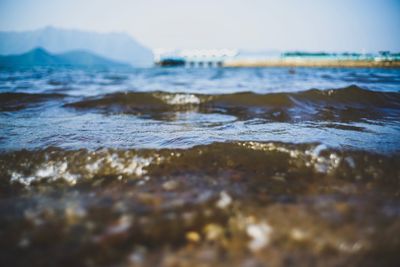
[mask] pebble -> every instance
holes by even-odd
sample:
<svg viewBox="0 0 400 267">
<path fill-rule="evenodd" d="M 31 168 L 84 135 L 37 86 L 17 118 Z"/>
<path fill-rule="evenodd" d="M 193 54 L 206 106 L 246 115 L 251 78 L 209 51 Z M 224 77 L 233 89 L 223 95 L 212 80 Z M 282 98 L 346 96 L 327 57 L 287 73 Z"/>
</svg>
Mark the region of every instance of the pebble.
<svg viewBox="0 0 400 267">
<path fill-rule="evenodd" d="M 170 181 L 164 182 L 162 186 L 165 190 L 170 191 L 176 189 L 179 185 L 179 183 L 177 181 L 171 180 Z"/>
<path fill-rule="evenodd" d="M 246 227 L 246 231 L 249 236 L 251 240 L 248 245 L 249 249 L 254 252 L 256 252 L 260 250 L 269 244 L 270 240 L 270 236 L 272 232 L 272 229 L 270 225 L 265 222 L 257 224 L 250 224 Z"/>
<path fill-rule="evenodd" d="M 231 203 L 232 202 L 232 198 L 224 191 L 223 191 L 221 192 L 220 193 L 220 197 L 216 204 L 218 208 L 223 209 L 227 208 Z"/>
<path fill-rule="evenodd" d="M 191 232 L 187 232 L 186 235 L 186 239 L 191 242 L 196 242 L 200 241 L 200 237 L 201 238 L 199 234 L 198 233 L 194 231 L 189 231 Z"/>
</svg>

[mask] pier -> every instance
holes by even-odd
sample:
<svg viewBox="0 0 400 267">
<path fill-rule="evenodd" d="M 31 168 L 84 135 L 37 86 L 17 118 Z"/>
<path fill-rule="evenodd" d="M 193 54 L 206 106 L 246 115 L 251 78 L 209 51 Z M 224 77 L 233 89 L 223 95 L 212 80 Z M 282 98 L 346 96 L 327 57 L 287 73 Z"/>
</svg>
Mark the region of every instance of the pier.
<svg viewBox="0 0 400 267">
<path fill-rule="evenodd" d="M 155 57 L 155 64 L 159 66 L 167 67 L 178 66 L 190 68 L 212 68 L 221 67 L 225 65 L 227 61 L 234 59 L 238 54 L 238 50 L 226 49 L 186 49 L 184 50 L 180 50 L 168 51 L 164 50 L 154 51 Z"/>
<path fill-rule="evenodd" d="M 372 68 L 400 68 L 400 54 L 396 53 L 382 52 L 375 54 L 347 53 L 320 53 L 294 52 L 278 53 L 271 55 L 261 53 L 256 56 L 243 52 L 239 53 L 237 50 L 227 49 L 208 49 L 210 50 L 192 49 L 194 50 L 155 51 L 155 64 L 159 66 L 166 67 L 206 68 L 229 67 L 326 67 L 335 68 L 339 67 Z"/>
</svg>

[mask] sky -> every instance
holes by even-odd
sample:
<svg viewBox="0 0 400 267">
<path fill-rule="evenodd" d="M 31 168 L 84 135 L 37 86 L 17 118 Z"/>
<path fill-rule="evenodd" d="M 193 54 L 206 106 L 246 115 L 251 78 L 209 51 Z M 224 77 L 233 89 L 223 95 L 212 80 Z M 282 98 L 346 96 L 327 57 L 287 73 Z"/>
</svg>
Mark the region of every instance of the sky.
<svg viewBox="0 0 400 267">
<path fill-rule="evenodd" d="M 385 50 L 400 52 L 400 0 L 196 0 L 0 0 L 0 30 L 32 30 L 47 26 L 103 32 L 126 32 L 143 44 L 151 48 L 179 49 L 184 48 L 232 48 L 259 51 L 277 50 L 282 51 L 292 50 L 341 52 L 345 51 L 366 52 L 374 52 Z"/>
</svg>

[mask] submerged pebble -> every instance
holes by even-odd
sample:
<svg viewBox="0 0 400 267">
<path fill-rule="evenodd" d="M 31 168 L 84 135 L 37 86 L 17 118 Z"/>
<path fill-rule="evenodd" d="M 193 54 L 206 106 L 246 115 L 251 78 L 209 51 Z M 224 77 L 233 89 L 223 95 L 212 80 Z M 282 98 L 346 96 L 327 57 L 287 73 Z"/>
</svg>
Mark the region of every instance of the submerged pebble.
<svg viewBox="0 0 400 267">
<path fill-rule="evenodd" d="M 217 202 L 217 207 L 221 209 L 225 209 L 226 208 L 231 204 L 232 200 L 232 199 L 229 194 L 224 191 L 220 192 L 220 197 L 218 201 Z"/>
<path fill-rule="evenodd" d="M 272 228 L 269 224 L 265 222 L 260 222 L 262 223 L 252 223 L 248 225 L 247 224 L 246 231 L 247 233 L 251 239 L 251 240 L 248 245 L 248 246 L 251 251 L 256 252 L 260 250 L 266 246 L 270 243 L 270 235 L 273 233 Z"/>
</svg>

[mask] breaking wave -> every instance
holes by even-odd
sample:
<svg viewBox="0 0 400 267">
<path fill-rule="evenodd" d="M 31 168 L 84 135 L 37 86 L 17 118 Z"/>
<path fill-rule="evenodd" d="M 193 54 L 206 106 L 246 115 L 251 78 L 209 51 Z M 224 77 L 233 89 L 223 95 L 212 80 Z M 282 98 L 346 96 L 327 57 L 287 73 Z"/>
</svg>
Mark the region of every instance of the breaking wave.
<svg viewBox="0 0 400 267">
<path fill-rule="evenodd" d="M 364 119 L 393 118 L 400 114 L 400 93 L 394 92 L 379 92 L 366 90 L 356 86 L 351 86 L 346 88 L 326 90 L 313 89 L 295 93 L 281 93 L 259 94 L 248 92 L 214 95 L 192 94 L 178 94 L 162 92 L 137 92 L 115 93 L 87 99 L 65 105 L 78 109 L 93 109 L 108 113 L 117 113 L 159 115 L 161 113 L 193 110 L 204 113 L 220 113 L 234 115 L 240 119 L 257 118 L 263 118 L 273 121 L 291 121 L 314 120 L 343 121 L 355 121 Z"/>
<path fill-rule="evenodd" d="M 215 180 L 221 179 L 232 179 L 246 183 L 246 178 L 258 179 L 272 185 L 276 182 L 287 181 L 293 185 L 304 182 L 304 186 L 320 175 L 344 179 L 362 179 L 366 181 L 376 180 L 377 183 L 387 184 L 400 183 L 398 170 L 391 168 L 399 163 L 399 157 L 378 155 L 369 152 L 331 149 L 321 144 L 291 144 L 267 142 L 229 142 L 198 146 L 187 149 L 167 149 L 155 150 L 151 149 L 135 150 L 102 149 L 96 151 L 80 150 L 72 151 L 55 148 L 49 148 L 39 151 L 20 151 L 5 153 L 0 156 L 1 182 L 11 185 L 31 186 L 56 183 L 61 181 L 72 186 L 88 183 L 93 183 L 98 179 L 106 179 L 110 181 L 130 180 L 143 182 L 144 177 L 160 178 L 185 176 L 189 175 L 197 177 L 208 176 L 213 176 Z M 301 190 L 302 186 L 291 188 L 295 190 Z M 197 179 L 196 183 L 202 183 L 203 179 Z M 227 188 L 232 187 L 226 183 Z"/>
<path fill-rule="evenodd" d="M 0 93 L 0 111 L 15 111 L 30 107 L 34 104 L 46 101 L 60 99 L 66 96 L 62 94 L 44 94 L 22 93 L 16 93 L 8 92 L 6 93 Z"/>
</svg>

